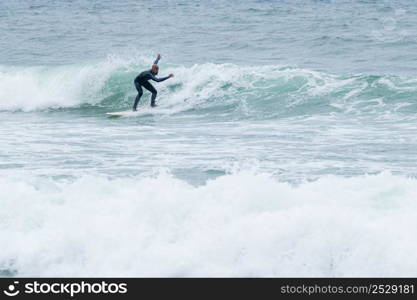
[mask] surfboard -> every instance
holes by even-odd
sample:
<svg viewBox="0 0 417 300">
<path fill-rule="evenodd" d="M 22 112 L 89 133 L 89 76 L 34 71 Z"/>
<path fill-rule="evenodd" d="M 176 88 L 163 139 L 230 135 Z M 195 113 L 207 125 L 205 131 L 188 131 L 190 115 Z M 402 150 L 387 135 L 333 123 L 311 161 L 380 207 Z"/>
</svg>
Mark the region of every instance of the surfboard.
<svg viewBox="0 0 417 300">
<path fill-rule="evenodd" d="M 105 113 L 109 116 L 118 117 L 124 117 L 138 115 L 139 113 L 139 111 L 134 111 L 130 110 L 128 111 L 112 112 Z"/>
<path fill-rule="evenodd" d="M 157 107 L 159 108 L 140 108 L 139 107 L 137 111 L 127 110 L 128 111 L 110 112 L 106 113 L 108 117 L 134 117 L 138 116 L 157 115 L 161 115 L 168 114 L 172 113 L 172 110 L 168 108 L 161 108 Z"/>
</svg>

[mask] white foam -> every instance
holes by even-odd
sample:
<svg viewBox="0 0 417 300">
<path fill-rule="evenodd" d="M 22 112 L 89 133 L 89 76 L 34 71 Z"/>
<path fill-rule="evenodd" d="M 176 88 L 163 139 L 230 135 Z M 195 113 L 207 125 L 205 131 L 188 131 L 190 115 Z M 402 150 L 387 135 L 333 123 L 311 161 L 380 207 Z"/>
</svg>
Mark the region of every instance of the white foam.
<svg viewBox="0 0 417 300">
<path fill-rule="evenodd" d="M 415 239 L 417 224 L 417 180 L 386 174 L 351 178 L 329 177 L 294 187 L 276 180 L 266 174 L 256 174 L 252 172 L 241 172 L 237 174 L 222 176 L 198 188 L 165 174 L 152 178 L 131 178 L 109 179 L 97 176 L 88 176 L 65 182 L 25 175 L 14 178 L 9 176 L 0 178 L 0 190 L 2 190 L 0 218 L 0 268 L 17 271 L 18 276 L 372 276 L 415 276 L 417 268 L 417 243 Z"/>
<path fill-rule="evenodd" d="M 0 110 L 17 111 L 28 111 L 52 108 L 74 107 L 84 103 L 96 103 L 102 100 L 102 95 L 100 93 L 106 81 L 111 75 L 121 64 L 112 60 L 108 60 L 102 63 L 88 65 L 49 67 L 6 67 L 0 67 Z"/>
</svg>

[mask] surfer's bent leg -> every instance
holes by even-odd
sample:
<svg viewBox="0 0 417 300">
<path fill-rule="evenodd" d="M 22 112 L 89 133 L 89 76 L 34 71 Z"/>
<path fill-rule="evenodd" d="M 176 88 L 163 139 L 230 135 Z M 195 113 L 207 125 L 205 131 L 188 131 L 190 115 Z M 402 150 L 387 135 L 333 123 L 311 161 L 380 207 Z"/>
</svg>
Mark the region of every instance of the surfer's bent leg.
<svg viewBox="0 0 417 300">
<path fill-rule="evenodd" d="M 139 102 L 142 95 L 143 95 L 143 91 L 140 83 L 135 81 L 134 83 L 136 88 L 138 92 L 138 96 L 137 94 L 135 101 L 134 100 L 133 111 L 136 111 L 137 110 L 137 106 Z"/>
<path fill-rule="evenodd" d="M 157 91 L 156 90 L 151 83 L 147 82 L 145 82 L 142 84 L 144 88 L 145 88 L 152 93 L 151 101 L 151 105 L 152 107 L 156 106 L 155 101 L 157 95 Z"/>
</svg>

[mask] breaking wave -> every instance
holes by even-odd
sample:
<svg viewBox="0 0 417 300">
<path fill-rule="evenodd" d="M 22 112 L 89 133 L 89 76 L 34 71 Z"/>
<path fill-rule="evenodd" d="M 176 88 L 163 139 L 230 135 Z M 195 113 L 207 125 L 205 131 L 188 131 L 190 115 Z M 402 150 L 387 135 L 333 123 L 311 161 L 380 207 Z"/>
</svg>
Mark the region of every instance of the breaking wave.
<svg viewBox="0 0 417 300">
<path fill-rule="evenodd" d="M 356 114 L 405 113 L 416 113 L 417 79 L 383 75 L 353 75 L 339 76 L 305 69 L 277 66 L 265 66 L 257 67 L 207 63 L 188 67 L 162 64 L 161 76 L 173 72 L 176 77 L 158 85 L 160 105 L 171 113 L 185 112 L 202 113 L 215 112 L 245 118 L 269 118 L 287 116 L 339 113 Z M 83 65 L 30 67 L 0 67 L 0 111 L 26 111 L 68 108 L 100 107 L 106 109 L 129 109 L 136 94 L 132 81 L 139 71 L 148 68 L 150 61 L 144 59 L 130 60 L 114 57 L 101 62 Z M 143 102 L 149 101 L 146 93 Z"/>
</svg>

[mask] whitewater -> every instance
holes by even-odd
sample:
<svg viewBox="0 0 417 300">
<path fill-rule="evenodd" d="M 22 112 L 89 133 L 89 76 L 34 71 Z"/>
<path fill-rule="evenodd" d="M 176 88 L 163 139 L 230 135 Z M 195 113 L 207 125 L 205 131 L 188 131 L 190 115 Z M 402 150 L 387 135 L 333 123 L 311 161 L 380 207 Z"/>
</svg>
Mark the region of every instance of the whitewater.
<svg viewBox="0 0 417 300">
<path fill-rule="evenodd" d="M 416 52 L 417 12 L 412 1 L 196 1 L 192 3 L 177 1 L 78 1 L 59 3 L 48 0 L 26 1 L 6 1 L 1 3 L 0 87 L 0 276 L 121 276 L 191 277 L 212 276 L 265 277 L 272 276 L 369 277 L 416 276 L 417 180 L 417 100 Z M 148 69 L 159 51 L 162 55 L 159 76 L 171 73 L 176 77 L 154 85 L 158 91 L 158 109 L 150 109 L 150 94 L 145 92 L 135 116 L 110 118 L 105 113 L 130 109 L 137 94 L 132 81 L 139 72 Z M 152 20 L 153 31 L 140 31 L 142 19 Z"/>
</svg>

